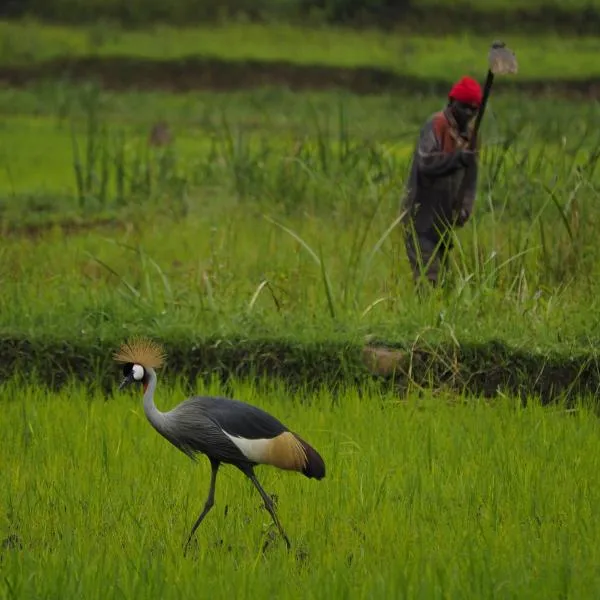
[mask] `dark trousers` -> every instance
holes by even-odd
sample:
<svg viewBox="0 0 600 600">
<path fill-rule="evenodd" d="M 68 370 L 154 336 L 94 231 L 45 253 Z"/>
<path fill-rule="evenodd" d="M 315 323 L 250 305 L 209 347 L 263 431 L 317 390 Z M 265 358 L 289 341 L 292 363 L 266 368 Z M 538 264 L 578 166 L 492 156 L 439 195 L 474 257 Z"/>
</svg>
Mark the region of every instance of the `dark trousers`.
<svg viewBox="0 0 600 600">
<path fill-rule="evenodd" d="M 449 255 L 453 245 L 450 236 L 450 232 L 440 236 L 438 233 L 418 233 L 414 231 L 407 231 L 405 234 L 405 247 L 415 283 L 419 283 L 423 277 L 434 286 L 438 286 L 441 282 L 449 264 Z"/>
</svg>

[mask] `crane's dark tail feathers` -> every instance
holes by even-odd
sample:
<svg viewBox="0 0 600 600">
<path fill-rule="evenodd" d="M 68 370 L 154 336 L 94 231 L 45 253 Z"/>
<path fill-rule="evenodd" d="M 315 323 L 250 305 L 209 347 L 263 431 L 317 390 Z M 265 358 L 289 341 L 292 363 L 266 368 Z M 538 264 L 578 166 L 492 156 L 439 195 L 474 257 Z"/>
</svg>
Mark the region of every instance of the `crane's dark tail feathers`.
<svg viewBox="0 0 600 600">
<path fill-rule="evenodd" d="M 284 431 L 284 432 L 269 440 L 267 444 L 260 449 L 260 463 L 273 465 L 278 468 L 300 472 L 309 478 L 322 479 L 325 475 L 325 465 L 323 460 L 316 450 L 294 433 L 290 431 Z"/>
<path fill-rule="evenodd" d="M 326 470 L 324 461 L 318 452 L 310 445 L 295 434 L 295 436 L 302 446 L 306 455 L 306 462 L 302 472 L 306 477 L 319 480 L 326 476 Z"/>
</svg>

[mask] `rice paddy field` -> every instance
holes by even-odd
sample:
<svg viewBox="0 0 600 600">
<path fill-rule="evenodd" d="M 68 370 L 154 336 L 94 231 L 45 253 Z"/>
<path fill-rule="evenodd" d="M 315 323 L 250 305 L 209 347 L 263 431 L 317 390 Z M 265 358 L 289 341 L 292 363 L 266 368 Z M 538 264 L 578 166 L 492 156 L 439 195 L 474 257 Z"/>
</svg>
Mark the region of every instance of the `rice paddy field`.
<svg viewBox="0 0 600 600">
<path fill-rule="evenodd" d="M 431 397 L 400 403 L 396 397 L 373 393 L 360 396 L 349 387 L 337 403 L 326 389 L 308 399 L 274 387 L 242 383 L 232 385 L 234 395 L 256 402 L 291 424 L 323 452 L 330 470 L 321 482 L 267 469 L 256 471 L 267 491 L 277 497 L 279 515 L 293 546 L 288 552 L 250 483 L 232 467 L 222 469 L 217 485 L 216 505 L 200 527 L 185 560 L 182 556 L 183 543 L 205 500 L 209 476 L 208 460 L 195 465 L 156 434 L 145 420 L 138 398 L 124 394 L 110 399 L 75 387 L 57 395 L 26 384 L 4 384 L 1 392 L 14 398 L 3 407 L 3 421 L 10 424 L 0 442 L 4 483 L 0 493 L 3 509 L 2 589 L 4 597 L 126 598 L 170 597 L 387 598 L 593 597 L 598 585 L 597 507 L 598 421 L 585 407 L 573 412 L 545 409 L 534 403 L 523 409 L 503 400 L 492 406 L 482 402 L 458 403 Z M 171 406 L 189 390 L 177 384 L 160 389 L 158 405 Z M 220 393 L 220 386 L 198 387 L 197 392 Z"/>
<path fill-rule="evenodd" d="M 0 598 L 492 598 L 595 598 L 600 580 L 598 569 L 598 362 L 600 149 L 597 38 L 549 33 L 504 38 L 520 59 L 519 75 L 497 79 L 482 127 L 481 167 L 474 218 L 456 236 L 448 285 L 421 297 L 414 290 L 403 244 L 399 209 L 415 139 L 426 116 L 444 106 L 447 89 L 462 73 L 485 79 L 488 38 L 472 33 L 443 37 L 263 23 L 153 29 L 51 24 L 29 20 L 0 22 L 0 474 Z M 186 557 L 182 546 L 205 501 L 210 478 L 208 459 L 195 464 L 154 431 L 144 414 L 139 390 L 116 391 L 123 373 L 110 357 L 134 333 L 160 341 L 167 351 L 166 367 L 160 370 L 156 404 L 166 411 L 191 394 L 222 394 L 250 402 L 274 414 L 321 452 L 328 470 L 321 482 L 263 466 L 255 473 L 273 497 L 292 546 L 288 552 L 250 482 L 231 466 L 220 470 L 214 508 L 201 525 Z M 382 72 L 404 82 L 402 89 L 381 90 Z M 186 84 L 174 90 L 169 73 Z M 347 82 L 362 77 L 359 92 Z"/>
</svg>

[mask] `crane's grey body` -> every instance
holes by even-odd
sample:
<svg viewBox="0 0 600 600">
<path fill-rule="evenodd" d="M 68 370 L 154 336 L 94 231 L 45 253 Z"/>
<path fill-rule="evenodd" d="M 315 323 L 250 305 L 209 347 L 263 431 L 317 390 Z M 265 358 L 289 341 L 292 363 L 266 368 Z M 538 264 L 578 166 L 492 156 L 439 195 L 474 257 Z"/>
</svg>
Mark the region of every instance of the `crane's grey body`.
<svg viewBox="0 0 600 600">
<path fill-rule="evenodd" d="M 288 430 L 285 426 L 274 417 L 258 408 L 237 400 L 221 397 L 192 396 L 171 410 L 163 413 L 156 408 L 153 398 L 156 385 L 156 374 L 148 369 L 149 379 L 144 396 L 144 408 L 147 418 L 159 433 L 193 460 L 200 453 L 220 462 L 236 464 L 241 463 L 252 465 L 256 463 L 248 458 L 231 440 L 228 435 L 253 440 L 265 438 L 273 438 Z"/>
<path fill-rule="evenodd" d="M 232 441 L 229 436 L 238 437 L 250 440 L 273 438 L 288 430 L 277 419 L 257 408 L 240 401 L 222 397 L 207 397 L 195 396 L 186 400 L 169 412 L 164 413 L 163 429 L 161 433 L 172 443 L 189 456 L 195 458 L 197 453 L 205 454 L 222 462 L 229 463 L 248 462 L 253 464 Z"/>
</svg>

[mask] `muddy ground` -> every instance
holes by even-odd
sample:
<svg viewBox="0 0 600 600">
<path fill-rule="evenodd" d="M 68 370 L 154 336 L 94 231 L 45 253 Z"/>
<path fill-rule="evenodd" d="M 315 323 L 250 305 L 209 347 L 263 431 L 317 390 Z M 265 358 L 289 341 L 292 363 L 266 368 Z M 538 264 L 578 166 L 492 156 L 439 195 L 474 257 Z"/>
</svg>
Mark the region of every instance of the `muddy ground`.
<svg viewBox="0 0 600 600">
<path fill-rule="evenodd" d="M 376 94 L 394 92 L 446 94 L 449 85 L 448 81 L 401 75 L 385 69 L 369 68 L 348 68 L 318 65 L 300 65 L 284 61 L 229 61 L 212 58 L 193 57 L 177 61 L 167 61 L 110 57 L 89 57 L 85 58 L 62 58 L 20 67 L 0 67 L 0 86 L 21 87 L 40 81 L 61 79 L 74 82 L 94 80 L 107 90 L 161 90 L 173 92 L 186 92 L 196 90 L 230 91 L 269 86 L 286 88 L 297 91 L 342 89 L 359 94 Z M 497 84 L 495 93 L 510 90 L 517 90 L 532 96 L 549 95 L 597 100 L 600 96 L 600 77 L 572 81 L 540 79 L 541 80 L 515 81 L 508 77 Z"/>
</svg>

